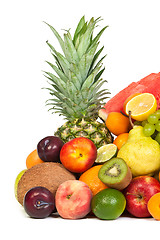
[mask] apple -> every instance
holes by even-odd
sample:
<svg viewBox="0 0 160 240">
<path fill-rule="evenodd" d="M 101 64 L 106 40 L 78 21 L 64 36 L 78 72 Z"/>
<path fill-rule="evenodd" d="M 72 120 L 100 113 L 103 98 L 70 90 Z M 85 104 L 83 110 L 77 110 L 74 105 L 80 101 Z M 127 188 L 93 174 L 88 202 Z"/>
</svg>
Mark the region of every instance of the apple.
<svg viewBox="0 0 160 240">
<path fill-rule="evenodd" d="M 92 193 L 87 184 L 81 181 L 77 180 L 68 180 L 59 185 L 59 186 L 56 192 L 55 199 L 55 203 L 57 211 L 62 218 L 69 219 L 79 219 L 85 217 L 91 210 L 91 205 Z"/>
<path fill-rule="evenodd" d="M 53 136 L 48 136 L 39 141 L 39 143 L 37 145 L 37 152 L 40 159 L 46 162 L 58 162 L 60 161 L 59 157 L 60 153 L 60 151 L 64 143 L 63 142 L 59 137 Z"/>
<path fill-rule="evenodd" d="M 126 208 L 129 213 L 136 217 L 140 217 L 141 218 L 146 217 L 150 217 L 151 216 L 148 210 L 147 205 L 148 202 L 151 197 L 155 194 L 159 192 L 160 192 L 160 185 L 159 181 L 152 177 L 148 176 L 140 176 L 132 179 L 131 183 L 129 184 L 127 188 L 125 188 L 123 192 L 126 199 Z"/>
<path fill-rule="evenodd" d="M 94 163 L 96 159 L 97 155 L 97 149 L 95 145 L 90 139 L 83 137 L 78 137 L 80 138 L 76 138 L 64 144 L 60 152 L 60 160 L 64 167 L 70 171 L 76 173 L 81 173 L 89 169 Z"/>
</svg>

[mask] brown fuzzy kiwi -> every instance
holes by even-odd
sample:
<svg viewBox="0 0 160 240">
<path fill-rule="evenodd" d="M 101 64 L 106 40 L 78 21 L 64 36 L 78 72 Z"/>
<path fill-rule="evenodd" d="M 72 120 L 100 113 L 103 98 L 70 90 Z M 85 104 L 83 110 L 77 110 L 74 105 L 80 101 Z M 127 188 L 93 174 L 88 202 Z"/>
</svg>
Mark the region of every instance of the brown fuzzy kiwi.
<svg viewBox="0 0 160 240">
<path fill-rule="evenodd" d="M 108 187 L 117 189 L 118 190 L 122 190 L 128 186 L 132 179 L 132 174 L 130 169 L 127 165 L 128 170 L 126 175 L 124 179 L 120 182 L 115 183 L 113 184 L 109 184 L 109 186 Z"/>
<path fill-rule="evenodd" d="M 100 169 L 98 175 L 98 176 L 102 182 L 106 184 L 108 187 L 113 188 L 120 190 L 122 190 L 128 186 L 132 179 L 132 174 L 130 169 L 123 159 L 119 158 L 112 158 L 104 164 L 103 165 Z"/>
<path fill-rule="evenodd" d="M 60 184 L 67 180 L 74 180 L 76 179 L 74 175 L 66 169 L 64 168 L 62 164 L 58 163 L 50 162 L 44 162 L 46 163 L 41 163 L 36 165 L 31 168 L 30 168 L 24 173 L 19 182 L 17 188 L 17 197 L 18 201 L 22 206 L 23 204 L 24 196 L 28 190 L 34 187 L 39 186 L 45 187 L 55 195 L 57 189 Z"/>
</svg>

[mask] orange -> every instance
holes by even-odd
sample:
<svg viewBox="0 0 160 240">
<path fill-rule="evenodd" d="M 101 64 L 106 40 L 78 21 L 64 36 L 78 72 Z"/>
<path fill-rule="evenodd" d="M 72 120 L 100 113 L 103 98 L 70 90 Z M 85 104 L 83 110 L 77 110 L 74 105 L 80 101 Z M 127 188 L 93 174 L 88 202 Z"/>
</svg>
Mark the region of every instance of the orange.
<svg viewBox="0 0 160 240">
<path fill-rule="evenodd" d="M 129 115 L 129 111 L 131 111 L 131 116 L 134 120 L 141 121 L 146 120 L 150 114 L 154 113 L 156 111 L 157 107 L 157 103 L 156 99 L 154 95 L 150 93 L 142 93 L 134 96 L 132 97 L 131 95 L 124 103 L 124 110 L 127 115 Z"/>
<path fill-rule="evenodd" d="M 40 163 L 41 163 L 45 162 L 43 161 L 39 158 L 36 148 L 35 150 L 31 152 L 28 156 L 26 160 L 26 166 L 27 168 L 31 168 L 31 167 Z"/>
<path fill-rule="evenodd" d="M 95 195 L 102 190 L 108 188 L 98 177 L 98 173 L 100 169 L 103 166 L 101 165 L 97 165 L 92 167 L 86 171 L 80 176 L 79 180 L 85 182 L 89 187 L 92 192 L 93 196 Z"/>
<path fill-rule="evenodd" d="M 129 118 L 122 114 L 123 113 L 117 112 L 110 112 L 108 115 L 107 119 L 106 120 L 106 125 L 107 127 L 110 131 L 111 132 L 115 135 L 117 136 L 122 133 L 127 133 L 129 131 L 130 125 Z"/>
<path fill-rule="evenodd" d="M 151 214 L 151 216 L 157 220 L 160 220 L 160 192 L 155 194 L 149 199 L 149 200 L 147 205 L 149 213 Z"/>
<path fill-rule="evenodd" d="M 123 146 L 121 145 L 124 145 L 128 139 L 128 137 L 129 133 L 123 133 L 119 135 L 118 135 L 114 141 L 113 140 L 113 144 L 115 144 L 117 146 L 118 150 Z"/>
</svg>

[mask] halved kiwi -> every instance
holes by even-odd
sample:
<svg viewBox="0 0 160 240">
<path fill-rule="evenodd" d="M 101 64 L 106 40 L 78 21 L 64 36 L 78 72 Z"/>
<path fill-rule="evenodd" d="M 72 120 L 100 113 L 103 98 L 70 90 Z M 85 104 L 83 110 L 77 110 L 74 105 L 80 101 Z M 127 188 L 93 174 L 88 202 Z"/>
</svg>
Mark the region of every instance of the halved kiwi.
<svg viewBox="0 0 160 240">
<path fill-rule="evenodd" d="M 121 190 L 127 187 L 131 181 L 132 179 L 132 174 L 130 169 L 127 165 L 125 161 L 121 158 L 113 158 L 104 163 L 103 165 L 100 169 L 98 175 L 99 179 L 109 187 Z"/>
<path fill-rule="evenodd" d="M 66 169 L 64 168 L 62 164 L 58 163 L 50 162 L 45 162 L 36 165 L 29 169 L 25 171 L 18 183 L 17 190 L 17 197 L 18 201 L 22 206 L 23 204 L 24 197 L 27 191 L 34 187 L 41 186 L 46 188 L 55 195 L 57 189 L 59 185 L 65 181 L 70 180 L 74 180 L 76 179 L 74 175 Z"/>
</svg>

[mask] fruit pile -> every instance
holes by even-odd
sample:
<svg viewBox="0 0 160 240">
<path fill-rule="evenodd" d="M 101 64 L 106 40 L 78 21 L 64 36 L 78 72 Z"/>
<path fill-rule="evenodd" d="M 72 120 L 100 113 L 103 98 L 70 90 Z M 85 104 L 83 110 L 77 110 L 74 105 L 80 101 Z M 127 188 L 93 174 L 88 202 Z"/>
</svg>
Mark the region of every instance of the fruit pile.
<svg viewBox="0 0 160 240">
<path fill-rule="evenodd" d="M 64 33 L 64 40 L 51 25 L 47 24 L 60 44 L 63 54 L 59 52 L 47 41 L 48 45 L 55 60 L 55 64 L 47 62 L 57 75 L 46 71 L 45 73 L 51 87 L 47 88 L 52 98 L 47 101 L 47 105 L 51 105 L 51 110 L 64 116 L 67 121 L 64 125 L 58 128 L 54 135 L 45 137 L 38 142 L 36 149 L 31 152 L 26 159 L 26 169 L 19 173 L 15 182 L 15 195 L 18 202 L 22 205 L 29 216 L 35 218 L 44 218 L 56 214 L 65 219 L 78 219 L 92 215 L 100 219 L 109 220 L 118 219 L 126 210 L 134 217 L 153 217 L 160 221 L 160 116 L 158 87 L 153 88 L 153 84 L 149 84 L 149 79 L 153 82 L 158 84 L 159 76 L 153 75 L 136 84 L 132 85 L 120 92 L 121 98 L 118 102 L 119 95 L 108 101 L 103 110 L 103 101 L 108 97 L 109 91 L 101 88 L 105 81 L 101 77 L 104 70 L 102 63 L 104 57 L 97 61 L 104 47 L 97 50 L 100 38 L 107 26 L 100 30 L 97 35 L 93 37 L 93 32 L 101 18 L 91 18 L 88 23 L 83 16 L 77 26 L 73 38 L 69 30 Z M 98 121 L 98 113 L 103 122 Z"/>
<path fill-rule="evenodd" d="M 121 216 L 125 209 L 132 215 L 136 217 L 153 217 L 160 221 L 160 184 L 159 180 L 160 174 L 160 149 L 159 142 L 150 134 L 146 134 L 145 126 L 148 124 L 154 124 L 157 132 L 159 128 L 157 127 L 160 117 L 160 110 L 156 110 L 150 102 L 151 108 L 146 110 L 146 100 L 142 97 L 147 94 L 139 94 L 140 101 L 136 106 L 141 105 L 145 105 L 142 115 L 145 112 L 146 119 L 140 122 L 135 121 L 133 125 L 132 121 L 136 118 L 132 114 L 135 104 L 129 108 L 128 113 L 125 109 L 125 115 L 119 112 L 113 112 L 109 114 L 106 123 L 109 131 L 115 135 L 114 143 L 109 143 L 97 148 L 93 141 L 85 137 L 81 137 L 75 138 L 65 143 L 57 136 L 48 136 L 39 141 L 37 148 L 26 157 L 26 164 L 27 170 L 23 170 L 17 177 L 15 184 L 15 194 L 18 201 L 22 205 L 29 216 L 36 218 L 44 218 L 56 212 L 63 218 L 72 219 L 84 218 L 90 214 L 94 215 L 98 218 L 108 220 L 115 219 Z M 134 101 L 137 95 L 131 96 L 124 102 L 124 109 L 127 101 L 128 106 L 130 100 Z M 142 118 L 140 110 L 138 118 Z M 131 110 L 131 114 L 128 118 L 127 115 Z M 151 98 L 155 100 L 154 94 Z M 132 116 L 132 119 L 128 119 Z"/>
</svg>

